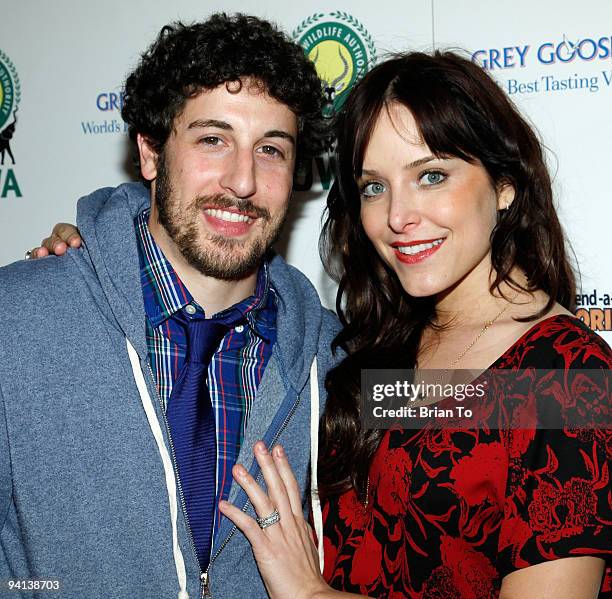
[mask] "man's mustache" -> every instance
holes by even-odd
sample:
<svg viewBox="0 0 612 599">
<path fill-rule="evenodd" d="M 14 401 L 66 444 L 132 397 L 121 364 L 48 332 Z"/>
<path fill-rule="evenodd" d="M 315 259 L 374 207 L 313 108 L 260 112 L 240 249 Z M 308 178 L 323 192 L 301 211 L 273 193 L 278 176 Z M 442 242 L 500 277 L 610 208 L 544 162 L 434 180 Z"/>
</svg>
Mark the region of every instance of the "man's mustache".
<svg viewBox="0 0 612 599">
<path fill-rule="evenodd" d="M 233 208 L 243 213 L 267 220 L 271 218 L 270 213 L 267 209 L 256 205 L 249 199 L 234 198 L 220 194 L 209 196 L 201 196 L 196 199 L 196 207 L 199 209 L 207 208 L 220 209 L 228 209 Z"/>
</svg>

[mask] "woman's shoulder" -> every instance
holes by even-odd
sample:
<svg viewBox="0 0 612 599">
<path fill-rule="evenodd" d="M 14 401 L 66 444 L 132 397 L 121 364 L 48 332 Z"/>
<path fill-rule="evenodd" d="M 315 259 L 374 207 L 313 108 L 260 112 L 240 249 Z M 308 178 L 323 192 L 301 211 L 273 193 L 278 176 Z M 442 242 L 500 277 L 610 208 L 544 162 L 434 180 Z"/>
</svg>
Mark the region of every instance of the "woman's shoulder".
<svg viewBox="0 0 612 599">
<path fill-rule="evenodd" d="M 612 368 L 612 351 L 604 339 L 573 315 L 564 312 L 547 316 L 534 324 L 501 356 L 496 366 L 502 368 L 532 368 L 591 369 Z"/>
</svg>

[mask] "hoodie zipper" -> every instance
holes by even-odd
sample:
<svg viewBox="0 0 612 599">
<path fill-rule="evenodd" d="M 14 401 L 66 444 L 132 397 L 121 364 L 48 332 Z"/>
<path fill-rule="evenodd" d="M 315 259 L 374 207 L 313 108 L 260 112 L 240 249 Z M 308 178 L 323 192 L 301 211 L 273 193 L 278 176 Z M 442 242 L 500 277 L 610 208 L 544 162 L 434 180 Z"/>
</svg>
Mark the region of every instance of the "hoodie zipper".
<svg viewBox="0 0 612 599">
<path fill-rule="evenodd" d="M 234 525 L 229 534 L 211 559 L 207 568 L 201 575 L 202 587 L 202 599 L 212 598 L 212 594 L 210 590 L 210 577 L 209 572 L 210 568 L 221 552 L 227 545 L 238 527 Z M 289 421 L 295 412 L 300 402 L 300 395 L 296 394 L 296 399 L 291 409 L 272 440 L 270 447 L 274 446 L 279 437 L 287 426 Z M 246 512 L 251 501 L 248 498 L 247 501 L 241 511 Z M 260 470 L 255 480 L 258 484 L 262 478 L 262 472 Z"/>
<path fill-rule="evenodd" d="M 199 563 L 188 516 L 179 474 L 178 472 L 176 456 L 171 434 L 168 423 L 163 402 L 155 384 L 155 378 L 150 364 L 147 359 L 147 366 L 153 382 L 153 386 L 160 406 L 169 442 L 177 486 L 178 490 L 189 539 L 192 551 L 197 563 Z M 202 581 L 205 585 L 202 571 L 200 575 Z M 202 588 L 202 596 L 204 597 L 204 591 Z"/>
</svg>

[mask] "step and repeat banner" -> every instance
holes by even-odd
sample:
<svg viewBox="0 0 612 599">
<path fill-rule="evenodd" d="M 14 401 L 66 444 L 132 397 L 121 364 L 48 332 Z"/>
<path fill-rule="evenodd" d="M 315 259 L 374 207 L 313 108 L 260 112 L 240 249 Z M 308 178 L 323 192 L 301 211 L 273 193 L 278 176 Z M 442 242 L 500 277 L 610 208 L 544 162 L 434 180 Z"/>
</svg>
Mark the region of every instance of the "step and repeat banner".
<svg viewBox="0 0 612 599">
<path fill-rule="evenodd" d="M 357 77 L 390 52 L 401 50 L 461 49 L 480 65 L 487 68 L 540 133 L 546 146 L 559 210 L 582 276 L 577 315 L 612 343 L 610 215 L 612 154 L 612 9 L 611 0 L 597 0 L 587 3 L 517 0 L 510 5 L 476 0 L 329 1 L 292 4 L 273 0 L 214 1 L 188 0 L 149 0 L 86 2 L 79 0 L 0 0 L 0 266 L 19 259 L 60 221 L 74 221 L 77 198 L 95 189 L 133 179 L 130 145 L 120 114 L 122 81 L 163 25 L 174 20 L 197 21 L 216 11 L 251 13 L 275 22 L 301 44 L 327 86 L 335 88 L 334 111 L 341 105 Z M 329 307 L 333 306 L 335 289 L 323 271 L 318 256 L 318 239 L 326 193 L 332 181 L 329 157 L 323 156 L 299 173 L 286 230 L 277 250 L 309 276 Z"/>
</svg>

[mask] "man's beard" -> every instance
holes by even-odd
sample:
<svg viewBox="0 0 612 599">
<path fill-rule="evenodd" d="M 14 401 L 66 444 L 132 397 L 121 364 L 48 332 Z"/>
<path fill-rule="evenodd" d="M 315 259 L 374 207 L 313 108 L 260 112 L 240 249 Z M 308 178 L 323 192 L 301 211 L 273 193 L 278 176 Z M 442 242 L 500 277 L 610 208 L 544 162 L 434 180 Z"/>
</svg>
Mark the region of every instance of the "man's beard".
<svg viewBox="0 0 612 599">
<path fill-rule="evenodd" d="M 196 197 L 189 206 L 180 206 L 174 197 L 171 182 L 163 151 L 159 155 L 155 188 L 155 201 L 158 211 L 159 221 L 188 263 L 204 275 L 223 280 L 240 280 L 253 273 L 261 264 L 266 253 L 278 238 L 286 217 L 288 206 L 274 218 L 266 208 L 256 206 L 250 200 L 227 197 L 221 194 Z M 201 218 L 201 214 L 203 206 L 219 209 L 235 208 L 242 212 L 257 216 L 264 226 L 263 232 L 257 239 L 244 241 L 213 234 L 203 235 L 198 225 Z M 251 245 L 241 251 L 242 246 Z"/>
</svg>

